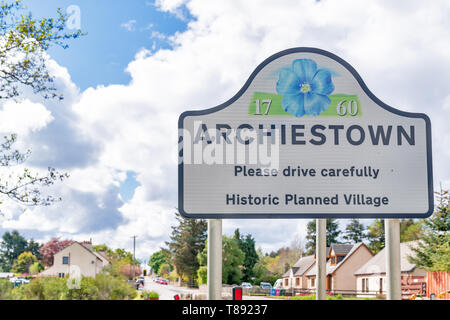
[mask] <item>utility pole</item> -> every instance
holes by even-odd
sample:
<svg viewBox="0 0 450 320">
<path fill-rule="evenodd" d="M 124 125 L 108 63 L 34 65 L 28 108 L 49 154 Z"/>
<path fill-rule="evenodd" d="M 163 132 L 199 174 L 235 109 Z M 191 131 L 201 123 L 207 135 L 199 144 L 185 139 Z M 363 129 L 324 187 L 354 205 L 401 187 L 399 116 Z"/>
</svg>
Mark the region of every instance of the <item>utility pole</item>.
<svg viewBox="0 0 450 320">
<path fill-rule="evenodd" d="M 133 282 L 135 279 L 135 250 L 136 238 L 137 236 L 135 235 L 131 238 L 133 238 L 133 261 L 132 265 L 133 273 Z"/>
</svg>

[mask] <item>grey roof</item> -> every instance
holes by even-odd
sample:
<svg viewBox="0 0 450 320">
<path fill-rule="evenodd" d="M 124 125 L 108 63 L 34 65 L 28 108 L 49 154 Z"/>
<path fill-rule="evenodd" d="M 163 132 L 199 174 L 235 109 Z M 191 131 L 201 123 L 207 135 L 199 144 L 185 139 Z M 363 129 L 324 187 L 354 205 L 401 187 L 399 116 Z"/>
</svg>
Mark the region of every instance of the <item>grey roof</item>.
<svg viewBox="0 0 450 320">
<path fill-rule="evenodd" d="M 331 248 L 334 252 L 335 254 L 340 255 L 346 255 L 351 251 L 354 246 L 353 244 L 331 244 Z"/>
<path fill-rule="evenodd" d="M 309 255 L 311 256 L 306 256 L 301 258 L 294 264 L 292 268 L 287 271 L 283 276 L 284 277 L 289 277 L 290 275 L 291 269 L 294 276 L 301 276 L 310 268 L 312 264 L 314 264 L 315 259 L 314 255 Z"/>
<path fill-rule="evenodd" d="M 332 266 L 330 260 L 327 261 L 326 266 L 326 273 L 327 275 L 331 274 L 347 260 L 353 253 L 355 251 L 361 246 L 364 244 L 362 243 L 357 243 L 353 245 L 343 245 L 339 244 L 339 245 L 335 244 L 335 245 L 332 244 L 331 247 L 334 251 L 334 246 L 338 246 L 340 251 L 338 252 L 343 252 L 347 251 L 346 256 L 340 262 L 335 265 Z M 315 264 L 306 274 L 306 276 L 315 276 L 317 272 L 317 267 Z M 341 253 L 339 254 L 343 254 L 345 253 Z M 336 250 L 335 253 L 337 254 Z"/>
<path fill-rule="evenodd" d="M 378 254 L 373 257 L 365 264 L 354 273 L 355 275 L 376 274 L 386 274 L 386 251 L 384 247 Z M 400 243 L 400 246 L 401 272 L 410 272 L 415 269 L 415 265 L 410 263 L 407 257 L 413 254 L 411 247 L 416 247 L 419 242 L 415 241 Z"/>
</svg>

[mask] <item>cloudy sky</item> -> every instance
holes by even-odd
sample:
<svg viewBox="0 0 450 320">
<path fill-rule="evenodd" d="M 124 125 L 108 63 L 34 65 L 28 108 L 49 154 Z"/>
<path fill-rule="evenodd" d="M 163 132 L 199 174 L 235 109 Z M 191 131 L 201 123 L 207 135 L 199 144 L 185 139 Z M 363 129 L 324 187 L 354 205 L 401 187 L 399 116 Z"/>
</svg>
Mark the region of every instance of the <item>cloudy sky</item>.
<svg viewBox="0 0 450 320">
<path fill-rule="evenodd" d="M 36 17 L 53 15 L 57 7 L 79 12 L 81 28 L 89 34 L 70 43 L 70 49 L 51 48 L 49 65 L 57 86 L 66 98 L 62 102 L 45 100 L 27 93 L 21 102 L 3 102 L 0 106 L 0 133 L 18 132 L 18 145 L 33 150 L 27 165 L 37 170 L 51 166 L 70 173 L 71 178 L 51 191 L 63 197 L 63 201 L 51 207 L 18 209 L 12 204 L 3 204 L 4 217 L 0 218 L 0 233 L 14 229 L 27 236 L 43 242 L 54 236 L 84 240 L 92 238 L 94 243 L 106 243 L 112 247 L 132 248 L 132 235 L 137 235 L 137 256 L 144 260 L 168 240 L 177 202 L 177 122 L 179 114 L 186 110 L 205 109 L 225 102 L 239 90 L 259 63 L 276 52 L 293 47 L 316 47 L 332 52 L 350 63 L 360 74 L 371 91 L 384 102 L 401 110 L 426 113 L 432 121 L 434 180 L 436 189 L 441 182 L 444 188 L 450 185 L 450 37 L 450 2 L 445 0 L 423 1 L 328 1 L 299 0 L 289 1 L 135 0 L 131 1 L 83 0 L 76 1 L 28 0 L 26 4 Z M 293 220 L 227 220 L 223 222 L 224 233 L 231 234 L 236 227 L 256 237 L 257 245 L 268 251 L 287 245 L 298 235 L 304 237 L 307 220 Z"/>
</svg>

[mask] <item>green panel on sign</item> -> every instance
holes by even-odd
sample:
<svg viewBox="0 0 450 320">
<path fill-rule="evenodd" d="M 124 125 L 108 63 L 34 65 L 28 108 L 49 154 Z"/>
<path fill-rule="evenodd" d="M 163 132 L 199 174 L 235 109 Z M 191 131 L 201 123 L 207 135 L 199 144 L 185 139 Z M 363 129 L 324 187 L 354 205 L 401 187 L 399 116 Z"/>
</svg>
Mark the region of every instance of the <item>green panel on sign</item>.
<svg viewBox="0 0 450 320">
<path fill-rule="evenodd" d="M 254 92 L 249 107 L 249 115 L 262 116 L 283 116 L 294 117 L 293 115 L 287 112 L 282 108 L 281 103 L 283 96 L 276 94 L 260 92 Z M 338 94 L 328 95 L 331 101 L 330 106 L 317 117 L 325 116 L 326 117 L 352 117 L 356 116 L 358 117 L 362 115 L 362 110 L 360 102 L 356 95 Z M 259 102 L 259 112 L 257 112 L 257 106 Z M 312 116 L 305 115 L 302 117 L 310 117 Z M 270 108 L 267 110 L 270 102 Z"/>
</svg>

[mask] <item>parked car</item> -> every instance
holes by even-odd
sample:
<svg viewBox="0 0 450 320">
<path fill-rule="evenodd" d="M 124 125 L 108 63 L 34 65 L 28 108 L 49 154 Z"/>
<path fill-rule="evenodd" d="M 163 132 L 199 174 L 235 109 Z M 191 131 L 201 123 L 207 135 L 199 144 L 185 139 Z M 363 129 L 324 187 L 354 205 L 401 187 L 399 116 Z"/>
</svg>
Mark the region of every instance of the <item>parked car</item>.
<svg viewBox="0 0 450 320">
<path fill-rule="evenodd" d="M 139 277 L 136 281 L 136 284 L 140 284 L 144 285 L 144 278 L 143 277 Z"/>
<path fill-rule="evenodd" d="M 252 285 L 251 284 L 247 282 L 243 282 L 241 285 L 242 288 L 251 289 L 252 287 Z"/>
<path fill-rule="evenodd" d="M 273 287 L 273 288 L 278 289 L 282 287 L 282 279 L 277 279 L 274 284 Z"/>
<path fill-rule="evenodd" d="M 160 278 L 157 283 L 161 284 L 168 285 L 168 280 L 163 278 Z"/>
<path fill-rule="evenodd" d="M 264 289 L 272 289 L 272 285 L 270 283 L 266 282 L 261 282 L 260 285 L 261 288 Z"/>
<path fill-rule="evenodd" d="M 152 280 L 157 283 L 158 283 L 158 281 L 162 278 L 157 277 Z"/>
<path fill-rule="evenodd" d="M 31 281 L 25 278 L 19 277 L 13 277 L 8 280 L 14 284 L 14 287 L 17 287 L 23 284 L 29 283 Z"/>
</svg>

